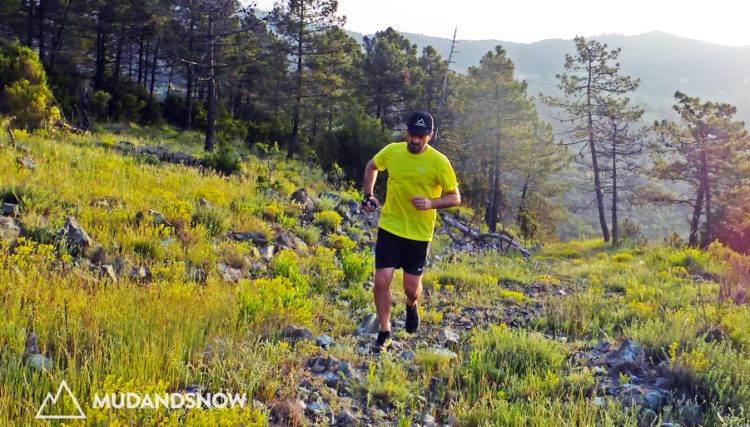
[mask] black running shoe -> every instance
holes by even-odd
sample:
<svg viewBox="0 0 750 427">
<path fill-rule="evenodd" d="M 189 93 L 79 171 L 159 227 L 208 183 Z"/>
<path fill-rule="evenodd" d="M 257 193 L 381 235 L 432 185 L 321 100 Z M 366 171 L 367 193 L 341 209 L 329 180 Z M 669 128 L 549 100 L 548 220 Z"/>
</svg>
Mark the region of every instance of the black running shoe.
<svg viewBox="0 0 750 427">
<path fill-rule="evenodd" d="M 406 317 L 405 328 L 406 332 L 411 333 L 415 333 L 419 326 L 419 316 L 417 307 L 417 303 L 412 307 L 406 306 Z"/>
<path fill-rule="evenodd" d="M 390 331 L 380 331 L 376 340 L 372 348 L 373 353 L 378 354 L 391 348 L 392 344 L 391 333 Z"/>
</svg>

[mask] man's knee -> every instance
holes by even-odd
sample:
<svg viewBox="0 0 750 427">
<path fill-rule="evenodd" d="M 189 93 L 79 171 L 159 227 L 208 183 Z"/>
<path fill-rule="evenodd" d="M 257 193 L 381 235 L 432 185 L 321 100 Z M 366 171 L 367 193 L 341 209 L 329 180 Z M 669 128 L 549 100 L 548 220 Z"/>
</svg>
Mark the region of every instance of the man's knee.
<svg viewBox="0 0 750 427">
<path fill-rule="evenodd" d="M 392 280 L 394 273 L 393 269 L 377 269 L 375 275 L 375 281 L 374 292 L 389 290 Z"/>
<path fill-rule="evenodd" d="M 421 281 L 423 276 L 419 275 L 412 275 L 404 272 L 404 281 L 403 283 L 404 287 L 404 291 L 407 297 L 411 299 L 415 299 L 419 297 L 421 293 L 422 287 Z"/>
</svg>

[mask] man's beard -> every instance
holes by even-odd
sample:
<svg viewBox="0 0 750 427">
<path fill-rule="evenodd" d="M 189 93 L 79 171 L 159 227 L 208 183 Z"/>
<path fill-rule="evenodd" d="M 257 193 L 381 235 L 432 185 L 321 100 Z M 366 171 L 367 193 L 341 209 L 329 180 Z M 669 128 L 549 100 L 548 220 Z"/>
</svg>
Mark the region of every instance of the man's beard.
<svg viewBox="0 0 750 427">
<path fill-rule="evenodd" d="M 420 144 L 413 144 L 409 142 L 408 144 L 407 142 L 407 146 L 410 152 L 414 154 L 418 154 L 421 153 L 423 147 L 420 146 Z"/>
</svg>

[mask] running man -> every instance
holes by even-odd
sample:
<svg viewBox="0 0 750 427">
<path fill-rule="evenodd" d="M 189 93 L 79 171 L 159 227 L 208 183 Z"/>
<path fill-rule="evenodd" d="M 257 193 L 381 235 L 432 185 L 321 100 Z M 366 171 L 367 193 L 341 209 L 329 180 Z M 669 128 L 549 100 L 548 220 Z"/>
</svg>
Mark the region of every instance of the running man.
<svg viewBox="0 0 750 427">
<path fill-rule="evenodd" d="M 415 111 L 410 116 L 405 134 L 406 142 L 388 144 L 368 162 L 364 175 L 364 190 L 363 209 L 370 213 L 380 205 L 373 195 L 373 189 L 379 171 L 388 170 L 387 195 L 379 221 L 375 254 L 375 276 L 374 299 L 380 324 L 380 331 L 372 351 L 378 353 L 391 347 L 390 313 L 392 301 L 390 287 L 396 268 L 403 268 L 403 286 L 406 297 L 406 312 L 405 331 L 415 333 L 419 325 L 417 302 L 422 292 L 422 276 L 436 220 L 436 210 L 460 205 L 460 196 L 454 171 L 447 157 L 427 144 L 434 134 L 434 123 L 431 115 L 424 111 Z"/>
</svg>

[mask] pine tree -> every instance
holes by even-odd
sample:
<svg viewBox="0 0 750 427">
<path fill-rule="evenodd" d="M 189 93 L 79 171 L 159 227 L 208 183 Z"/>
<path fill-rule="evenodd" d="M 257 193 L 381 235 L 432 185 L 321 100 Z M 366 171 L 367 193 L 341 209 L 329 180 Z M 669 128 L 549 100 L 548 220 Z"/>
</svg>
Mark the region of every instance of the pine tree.
<svg viewBox="0 0 750 427">
<path fill-rule="evenodd" d="M 734 120 L 735 107 L 725 103 L 703 102 L 698 98 L 676 91 L 675 96 L 677 103 L 674 108 L 680 116 L 682 123 L 663 121 L 654 125 L 659 147 L 654 169 L 656 176 L 662 179 L 687 184 L 690 192 L 687 198 L 677 198 L 672 201 L 690 204 L 692 208 L 690 223 L 689 245 L 706 247 L 716 239 L 716 230 L 722 217 L 716 214 L 725 211 L 733 205 L 734 201 L 726 197 L 731 194 L 743 193 L 750 168 L 750 140 L 743 122 Z"/>
<path fill-rule="evenodd" d="M 582 37 L 575 37 L 576 55 L 565 55 L 564 73 L 558 76 L 559 87 L 563 94 L 562 98 L 546 96 L 542 99 L 550 106 L 561 109 L 567 115 L 561 121 L 569 125 L 568 133 L 571 144 L 583 145 L 582 151 L 587 148 L 593 174 L 596 200 L 599 220 L 604 241 L 610 242 L 610 234 L 605 215 L 604 186 L 602 182 L 602 166 L 599 162 L 600 153 L 598 147 L 601 142 L 596 131 L 597 123 L 607 112 L 607 101 L 612 98 L 618 98 L 635 90 L 640 80 L 618 74 L 621 65 L 617 62 L 621 49 L 608 50 L 606 45 L 593 40 L 589 41 Z"/>
</svg>

